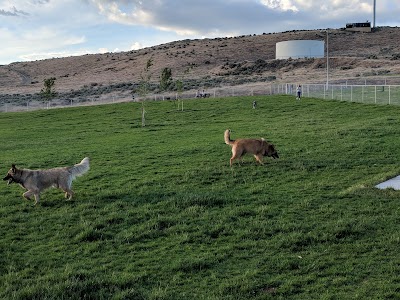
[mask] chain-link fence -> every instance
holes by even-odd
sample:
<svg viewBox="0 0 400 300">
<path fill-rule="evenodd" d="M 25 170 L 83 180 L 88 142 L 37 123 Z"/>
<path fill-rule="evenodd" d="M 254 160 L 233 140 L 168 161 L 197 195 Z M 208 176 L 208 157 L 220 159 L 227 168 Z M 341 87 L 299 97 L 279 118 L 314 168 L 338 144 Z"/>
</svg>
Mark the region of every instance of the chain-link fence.
<svg viewBox="0 0 400 300">
<path fill-rule="evenodd" d="M 50 101 L 34 101 L 30 100 L 10 101 L 4 101 L 0 102 L 0 112 L 11 112 L 80 106 L 107 104 L 120 102 L 143 101 L 155 101 L 185 99 L 210 98 L 223 97 L 244 96 L 267 95 L 293 95 L 295 98 L 297 85 L 289 83 L 282 84 L 268 83 L 254 83 L 238 86 L 224 86 L 202 90 L 195 90 L 185 91 L 181 93 L 171 92 L 152 94 L 147 95 L 145 99 L 132 96 L 131 92 L 125 92 L 109 94 L 104 94 L 100 96 L 89 96 L 84 99 L 59 99 L 55 98 Z M 324 84 L 302 84 L 302 96 L 305 97 L 344 101 L 357 102 L 373 104 L 381 104 L 400 105 L 400 85 L 350 85 L 345 83 L 328 85 Z"/>
<path fill-rule="evenodd" d="M 345 84 L 337 85 L 315 84 L 304 84 L 302 87 L 302 93 L 303 97 L 308 97 L 326 99 L 344 101 L 365 103 L 372 104 L 381 104 L 400 105 L 400 85 L 349 85 Z M 292 84 L 286 84 L 273 88 L 278 93 L 295 95 L 296 91 L 296 86 Z"/>
<path fill-rule="evenodd" d="M 400 105 L 400 85 L 359 85 L 337 84 L 333 85 L 319 84 L 302 84 L 302 95 L 303 97 L 324 99 L 375 104 L 381 104 Z M 204 95 L 207 97 L 222 97 L 243 96 L 266 95 L 291 95 L 296 96 L 297 85 L 293 84 L 269 84 L 256 84 L 241 86 L 230 86 L 210 89 L 204 92 L 198 92 L 191 91 L 180 94 L 156 94 L 148 97 L 149 99 L 156 100 L 165 100 L 183 98 L 183 99 L 194 98 Z"/>
</svg>

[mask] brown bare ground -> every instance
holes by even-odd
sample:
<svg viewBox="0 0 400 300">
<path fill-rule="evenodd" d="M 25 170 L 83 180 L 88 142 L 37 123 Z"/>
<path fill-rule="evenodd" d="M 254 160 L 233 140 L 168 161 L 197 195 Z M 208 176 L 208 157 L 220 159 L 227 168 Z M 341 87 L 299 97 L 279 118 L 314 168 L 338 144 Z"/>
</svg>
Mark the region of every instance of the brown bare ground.
<svg viewBox="0 0 400 300">
<path fill-rule="evenodd" d="M 326 74 L 326 59 L 291 59 L 280 61 L 275 60 L 275 46 L 277 42 L 289 40 L 307 39 L 326 40 L 326 30 L 309 30 L 257 35 L 249 35 L 230 38 L 223 38 L 177 41 L 135 51 L 114 53 L 88 55 L 27 62 L 18 62 L 0 67 L 0 94 L 37 94 L 43 87 L 43 79 L 56 77 L 56 91 L 63 92 L 80 89 L 85 86 L 96 85 L 109 85 L 117 83 L 138 82 L 148 59 L 153 58 L 152 81 L 158 82 L 163 68 L 171 68 L 174 79 L 196 79 L 229 77 L 242 78 L 245 84 L 247 78 L 255 78 L 264 76 L 276 76 L 276 82 L 309 83 L 325 82 Z M 330 80 L 336 80 L 357 79 L 366 77 L 391 80 L 390 84 L 400 84 L 400 27 L 381 27 L 370 33 L 350 32 L 340 29 L 329 29 Z M 266 61 L 263 69 L 244 74 L 241 68 L 246 67 L 250 69 L 259 60 Z M 190 71 L 185 73 L 190 66 Z"/>
</svg>

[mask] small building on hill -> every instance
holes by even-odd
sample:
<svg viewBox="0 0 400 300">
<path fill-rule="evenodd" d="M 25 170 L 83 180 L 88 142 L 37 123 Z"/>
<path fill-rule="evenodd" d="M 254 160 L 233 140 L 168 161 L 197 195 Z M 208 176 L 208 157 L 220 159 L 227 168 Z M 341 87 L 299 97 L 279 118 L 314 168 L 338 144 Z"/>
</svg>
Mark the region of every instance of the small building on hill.
<svg viewBox="0 0 400 300">
<path fill-rule="evenodd" d="M 367 22 L 359 23 L 347 23 L 346 26 L 346 31 L 353 31 L 366 32 L 370 32 L 372 31 L 371 26 L 371 24 L 368 20 Z"/>
</svg>

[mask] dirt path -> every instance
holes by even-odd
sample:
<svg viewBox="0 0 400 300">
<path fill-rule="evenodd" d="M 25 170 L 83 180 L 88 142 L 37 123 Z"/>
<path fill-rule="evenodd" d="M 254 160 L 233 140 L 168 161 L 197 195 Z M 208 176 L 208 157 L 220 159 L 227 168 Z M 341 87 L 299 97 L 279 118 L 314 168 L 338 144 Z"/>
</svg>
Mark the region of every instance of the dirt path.
<svg viewBox="0 0 400 300">
<path fill-rule="evenodd" d="M 11 68 L 8 69 L 13 72 L 14 72 L 20 77 L 21 81 L 21 85 L 26 85 L 31 84 L 31 77 L 27 74 L 21 71 Z"/>
</svg>

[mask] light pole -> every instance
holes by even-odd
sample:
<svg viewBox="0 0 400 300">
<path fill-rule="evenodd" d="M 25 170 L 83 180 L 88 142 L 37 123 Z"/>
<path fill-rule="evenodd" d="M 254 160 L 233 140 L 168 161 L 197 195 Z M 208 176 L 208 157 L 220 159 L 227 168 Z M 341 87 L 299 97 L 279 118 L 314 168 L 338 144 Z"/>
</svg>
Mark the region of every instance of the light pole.
<svg viewBox="0 0 400 300">
<path fill-rule="evenodd" d="M 375 30 L 376 25 L 375 21 L 376 17 L 376 0 L 374 0 L 373 3 L 373 29 Z"/>
</svg>

